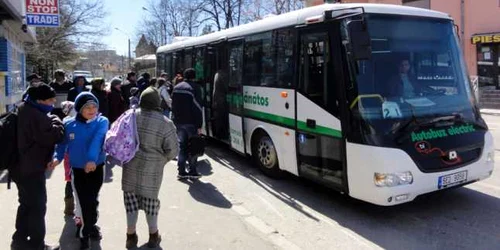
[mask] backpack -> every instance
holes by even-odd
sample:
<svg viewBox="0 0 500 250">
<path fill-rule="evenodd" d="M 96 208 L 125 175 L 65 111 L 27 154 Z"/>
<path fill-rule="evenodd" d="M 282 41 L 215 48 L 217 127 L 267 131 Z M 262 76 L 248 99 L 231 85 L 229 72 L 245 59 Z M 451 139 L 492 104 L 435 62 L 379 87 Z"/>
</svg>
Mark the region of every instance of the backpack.
<svg viewBox="0 0 500 250">
<path fill-rule="evenodd" d="M 197 135 L 190 137 L 188 140 L 187 151 L 189 156 L 194 157 L 199 157 L 204 155 L 205 145 L 206 145 L 205 140 L 204 138 L 198 135 Z"/>
<path fill-rule="evenodd" d="M 109 131 L 107 132 L 104 144 L 104 151 L 109 155 L 115 159 L 120 162 L 120 166 L 132 160 L 139 149 L 139 140 L 136 123 L 136 118 L 135 109 L 129 109 L 116 120 L 112 125 Z"/>
<path fill-rule="evenodd" d="M 0 140 L 2 143 L 0 149 L 0 172 L 7 170 L 9 171 L 8 179 L 7 184 L 9 190 L 10 188 L 11 176 L 13 168 L 16 166 L 19 160 L 18 148 L 17 135 L 17 123 L 18 117 L 17 112 L 8 112 L 0 116 Z"/>
</svg>

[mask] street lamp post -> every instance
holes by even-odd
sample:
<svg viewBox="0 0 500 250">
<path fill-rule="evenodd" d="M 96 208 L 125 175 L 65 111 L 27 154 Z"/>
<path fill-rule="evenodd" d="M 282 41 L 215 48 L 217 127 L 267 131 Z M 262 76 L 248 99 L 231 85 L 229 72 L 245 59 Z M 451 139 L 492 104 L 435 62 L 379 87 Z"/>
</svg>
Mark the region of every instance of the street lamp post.
<svg viewBox="0 0 500 250">
<path fill-rule="evenodd" d="M 166 25 L 162 19 L 157 15 L 157 16 L 161 23 L 161 30 L 160 34 L 161 38 L 161 45 L 163 45 L 167 43 L 166 29 Z M 155 15 L 157 14 L 153 13 L 146 8 L 147 7 L 142 7 L 143 10 L 153 15 Z"/>
<path fill-rule="evenodd" d="M 128 67 L 130 71 L 131 69 L 131 45 L 130 36 L 125 32 L 116 27 L 115 26 L 115 30 L 119 31 L 126 35 L 128 39 Z"/>
</svg>

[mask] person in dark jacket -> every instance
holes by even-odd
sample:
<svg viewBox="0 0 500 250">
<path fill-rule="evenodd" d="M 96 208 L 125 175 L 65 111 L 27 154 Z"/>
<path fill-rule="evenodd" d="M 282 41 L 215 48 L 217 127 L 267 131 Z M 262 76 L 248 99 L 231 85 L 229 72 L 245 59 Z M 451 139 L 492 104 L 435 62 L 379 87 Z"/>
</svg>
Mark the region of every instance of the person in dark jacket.
<svg viewBox="0 0 500 250">
<path fill-rule="evenodd" d="M 87 91 L 85 87 L 86 84 L 87 86 L 86 80 L 84 76 L 76 76 L 74 80 L 75 87 L 71 88 L 69 92 L 68 91 L 67 101 L 75 102 L 76 97 L 82 92 L 85 91 Z"/>
<path fill-rule="evenodd" d="M 151 86 L 151 76 L 150 74 L 146 72 L 145 74 L 144 72 L 138 80 L 137 83 L 137 87 L 139 88 L 139 92 L 142 93 L 142 91 L 143 91 L 150 86 Z"/>
<path fill-rule="evenodd" d="M 200 176 L 196 169 L 197 161 L 196 157 L 191 157 L 188 159 L 187 145 L 190 137 L 200 134 L 203 123 L 203 114 L 201 92 L 201 87 L 194 82 L 196 75 L 195 70 L 191 68 L 184 70 L 184 75 L 185 81 L 180 83 L 175 86 L 172 95 L 172 109 L 173 121 L 176 126 L 180 145 L 180 149 L 178 159 L 178 179 L 189 178 L 199 178 Z M 186 160 L 189 164 L 189 174 L 186 170 Z"/>
<path fill-rule="evenodd" d="M 26 80 L 29 82 L 29 86 L 28 87 L 25 91 L 22 96 L 22 100 L 24 101 L 25 100 L 28 93 L 29 88 L 32 86 L 37 86 L 43 83 L 41 80 L 41 78 L 38 74 L 34 73 L 33 73 L 29 75 Z"/>
<path fill-rule="evenodd" d="M 108 95 L 109 111 L 109 121 L 111 125 L 114 121 L 115 121 L 124 113 L 127 108 L 128 107 L 126 102 L 125 101 L 121 92 L 121 79 L 117 78 L 113 78 L 110 84 L 111 85 L 111 89 Z"/>
<path fill-rule="evenodd" d="M 130 97 L 131 97 L 130 92 L 132 88 L 137 87 L 137 82 L 136 73 L 134 72 L 129 72 L 127 75 L 127 81 L 122 85 L 121 89 L 122 95 L 124 99 L 127 104 L 127 106 L 130 106 L 130 101 L 129 103 Z"/>
<path fill-rule="evenodd" d="M 66 80 L 65 73 L 62 69 L 59 69 L 55 71 L 54 76 L 55 79 L 50 83 L 50 85 L 56 92 L 56 97 L 57 101 L 55 105 L 55 107 L 52 113 L 56 115 L 62 120 L 65 116 L 62 110 L 61 106 L 62 102 L 67 100 L 67 97 L 69 92 L 73 87 L 73 83 L 70 81 Z"/>
<path fill-rule="evenodd" d="M 53 165 L 58 165 L 63 159 L 67 152 L 72 174 L 71 178 L 75 196 L 77 201 L 77 210 L 81 212 L 81 219 L 82 223 L 77 232 L 81 241 L 81 249 L 85 250 L 90 249 L 90 239 L 97 240 L 101 240 L 101 235 L 99 229 L 96 225 L 98 217 L 98 195 L 103 183 L 105 158 L 106 156 L 103 147 L 105 136 L 109 126 L 108 119 L 100 115 L 98 111 L 99 107 L 99 101 L 95 96 L 88 92 L 83 92 L 76 97 L 74 109 L 78 112 L 76 116 L 65 121 L 65 132 L 63 142 L 57 145 L 55 157 L 53 161 Z"/>
<path fill-rule="evenodd" d="M 92 88 L 91 93 L 98 99 L 99 103 L 99 112 L 104 116 L 108 118 L 109 114 L 108 92 L 105 89 L 105 83 L 104 79 L 100 78 L 96 78 L 91 81 Z"/>
<path fill-rule="evenodd" d="M 45 171 L 51 170 L 55 167 L 52 163 L 52 157 L 55 145 L 61 141 L 64 137 L 64 129 L 60 120 L 56 115 L 47 115 L 51 112 L 56 101 L 56 93 L 53 88 L 46 84 L 39 85 L 30 87 L 25 102 L 20 105 L 18 111 L 18 147 L 19 153 L 21 156 L 16 169 L 10 172 L 12 178 L 17 185 L 19 205 L 16 220 L 16 230 L 12 238 L 11 250 L 38 249 L 59 249 L 59 247 L 45 245 L 45 235 L 46 231 L 45 220 L 47 197 Z"/>
</svg>

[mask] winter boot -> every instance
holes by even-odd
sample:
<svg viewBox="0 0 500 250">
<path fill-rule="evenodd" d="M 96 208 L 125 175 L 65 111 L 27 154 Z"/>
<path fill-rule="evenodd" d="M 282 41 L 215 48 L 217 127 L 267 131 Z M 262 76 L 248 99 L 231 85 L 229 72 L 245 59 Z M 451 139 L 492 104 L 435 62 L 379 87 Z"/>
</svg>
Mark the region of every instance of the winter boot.
<svg viewBox="0 0 500 250">
<path fill-rule="evenodd" d="M 132 234 L 127 234 L 126 247 L 126 249 L 130 249 L 137 248 L 138 241 L 138 237 L 136 233 Z"/>
<path fill-rule="evenodd" d="M 147 247 L 150 248 L 157 248 L 159 245 L 161 241 L 161 236 L 159 235 L 159 231 L 155 232 L 157 233 L 151 234 L 150 235 L 149 240 L 147 244 Z"/>
</svg>

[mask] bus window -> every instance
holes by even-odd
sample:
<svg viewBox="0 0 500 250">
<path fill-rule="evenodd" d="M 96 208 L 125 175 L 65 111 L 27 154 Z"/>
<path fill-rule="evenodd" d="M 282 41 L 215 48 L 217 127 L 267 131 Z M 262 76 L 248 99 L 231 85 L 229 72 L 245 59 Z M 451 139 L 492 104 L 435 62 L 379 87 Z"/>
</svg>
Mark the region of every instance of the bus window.
<svg viewBox="0 0 500 250">
<path fill-rule="evenodd" d="M 243 51 L 243 47 L 241 42 L 237 42 L 229 45 L 229 84 L 230 86 L 241 85 L 242 83 L 241 78 L 242 80 L 242 71 Z"/>
<path fill-rule="evenodd" d="M 293 81 L 295 62 L 294 55 L 295 33 L 291 28 L 287 30 L 279 30 L 274 32 L 274 39 L 277 50 L 276 70 L 277 70 L 277 87 L 282 88 L 288 88 L 293 87 Z"/>
<path fill-rule="evenodd" d="M 166 73 L 168 73 L 171 78 L 173 77 L 172 66 L 172 56 L 171 54 L 167 54 L 165 60 L 165 69 L 164 69 Z"/>
<path fill-rule="evenodd" d="M 193 66 L 193 61 L 192 54 L 192 50 L 185 50 L 184 53 L 184 66 L 183 68 L 185 69 L 194 67 Z"/>
<path fill-rule="evenodd" d="M 335 86 L 333 82 L 328 82 L 329 77 L 328 74 L 328 69 L 330 68 L 329 55 L 329 43 L 327 33 L 313 33 L 303 37 L 302 39 L 301 60 L 301 84 L 300 89 L 305 96 L 312 101 L 325 109 L 334 115 L 338 113 L 336 102 L 335 90 Z"/>
</svg>

